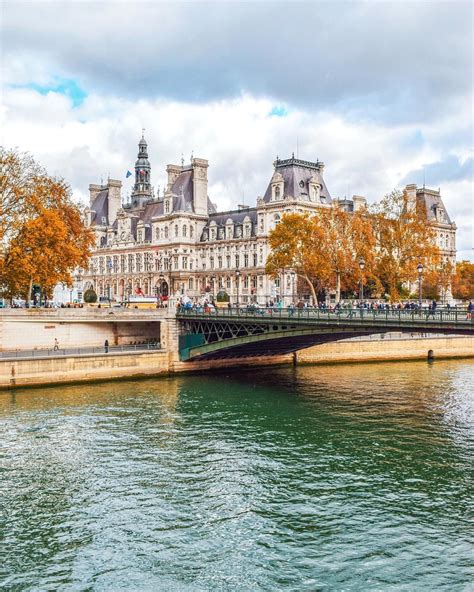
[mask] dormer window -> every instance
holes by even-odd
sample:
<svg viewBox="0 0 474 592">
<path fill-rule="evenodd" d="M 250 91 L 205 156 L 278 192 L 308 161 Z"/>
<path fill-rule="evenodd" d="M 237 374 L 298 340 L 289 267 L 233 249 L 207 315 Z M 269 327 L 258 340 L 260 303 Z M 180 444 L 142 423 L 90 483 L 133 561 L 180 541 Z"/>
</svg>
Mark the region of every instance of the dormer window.
<svg viewBox="0 0 474 592">
<path fill-rule="evenodd" d="M 281 191 L 280 186 L 276 186 L 275 189 L 275 200 L 279 200 L 281 195 Z"/>
<path fill-rule="evenodd" d="M 164 204 L 164 210 L 165 214 L 169 213 L 170 211 L 170 201 L 169 199 L 165 199 Z"/>
</svg>

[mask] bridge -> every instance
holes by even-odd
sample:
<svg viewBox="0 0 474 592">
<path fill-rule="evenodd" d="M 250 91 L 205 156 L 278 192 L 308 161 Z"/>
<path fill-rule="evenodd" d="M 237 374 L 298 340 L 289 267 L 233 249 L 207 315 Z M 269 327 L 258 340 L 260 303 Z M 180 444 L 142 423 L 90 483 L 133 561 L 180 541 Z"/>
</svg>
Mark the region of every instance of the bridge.
<svg viewBox="0 0 474 592">
<path fill-rule="evenodd" d="M 342 340 L 354 337 L 392 332 L 467 335 L 474 335 L 474 323 L 463 310 L 456 309 L 431 311 L 425 310 L 391 310 L 342 309 L 337 311 L 314 309 L 238 308 L 218 309 L 205 312 L 202 308 L 177 310 L 176 317 L 180 325 L 179 352 L 181 361 L 241 357 L 265 356 L 289 353 L 325 342 Z"/>
</svg>

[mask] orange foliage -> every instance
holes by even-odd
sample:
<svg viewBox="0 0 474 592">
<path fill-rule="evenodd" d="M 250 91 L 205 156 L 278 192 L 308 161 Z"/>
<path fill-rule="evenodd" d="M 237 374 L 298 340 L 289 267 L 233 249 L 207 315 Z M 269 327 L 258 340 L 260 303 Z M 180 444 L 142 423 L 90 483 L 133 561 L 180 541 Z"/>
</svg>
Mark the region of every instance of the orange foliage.
<svg viewBox="0 0 474 592">
<path fill-rule="evenodd" d="M 0 282 L 6 295 L 13 297 L 19 295 L 29 301 L 33 283 L 38 284 L 49 294 L 59 281 L 69 285 L 72 281 L 71 272 L 77 267 L 86 266 L 94 240 L 92 232 L 84 226 L 78 206 L 72 201 L 70 189 L 64 181 L 50 178 L 44 173 L 37 175 L 38 170 L 33 167 L 35 176 L 21 175 L 21 158 L 7 180 L 8 170 L 2 178 L 1 187 L 3 192 L 0 198 L 4 214 L 2 220 L 3 249 L 0 259 Z M 14 207 L 11 206 L 11 195 L 16 195 L 21 202 Z M 26 179 L 25 185 L 15 186 L 22 179 Z M 27 164 L 31 167 L 31 160 L 27 159 Z"/>
</svg>

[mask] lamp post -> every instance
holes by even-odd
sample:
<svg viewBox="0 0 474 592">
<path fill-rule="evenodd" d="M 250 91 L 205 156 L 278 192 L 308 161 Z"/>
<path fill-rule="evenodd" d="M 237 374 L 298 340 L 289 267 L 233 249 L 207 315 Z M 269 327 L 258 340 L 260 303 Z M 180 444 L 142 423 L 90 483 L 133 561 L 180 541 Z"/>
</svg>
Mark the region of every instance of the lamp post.
<svg viewBox="0 0 474 592">
<path fill-rule="evenodd" d="M 364 297 L 363 292 L 363 273 L 365 266 L 365 261 L 362 257 L 359 261 L 359 266 L 361 271 L 360 282 L 360 292 L 359 297 L 361 301 L 362 301 Z"/>
<path fill-rule="evenodd" d="M 293 271 L 291 272 L 292 282 L 292 304 L 296 303 L 295 302 L 295 281 L 296 275 L 295 271 Z"/>
<path fill-rule="evenodd" d="M 214 302 L 215 298 L 215 284 L 216 278 L 215 274 L 213 274 L 210 276 L 211 286 L 212 299 Z"/>
<path fill-rule="evenodd" d="M 421 311 L 422 305 L 422 276 L 424 268 L 421 262 L 419 262 L 417 266 L 418 276 L 419 297 L 419 308 Z"/>
<path fill-rule="evenodd" d="M 237 299 L 236 304 L 238 308 L 239 305 L 239 291 L 240 275 L 241 273 L 239 269 L 237 269 L 235 273 L 236 277 L 236 283 L 237 295 Z"/>
</svg>

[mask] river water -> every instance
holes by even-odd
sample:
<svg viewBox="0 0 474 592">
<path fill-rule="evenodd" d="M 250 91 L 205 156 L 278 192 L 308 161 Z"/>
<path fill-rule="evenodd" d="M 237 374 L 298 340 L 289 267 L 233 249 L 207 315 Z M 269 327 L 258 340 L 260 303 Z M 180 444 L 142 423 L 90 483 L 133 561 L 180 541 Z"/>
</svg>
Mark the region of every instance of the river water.
<svg viewBox="0 0 474 592">
<path fill-rule="evenodd" d="M 0 545 L 0 590 L 272 591 L 366 590 L 472 590 L 473 572 L 472 474 L 474 439 L 473 361 L 437 361 L 245 370 L 240 372 L 16 391 L 0 393 Z"/>
</svg>

